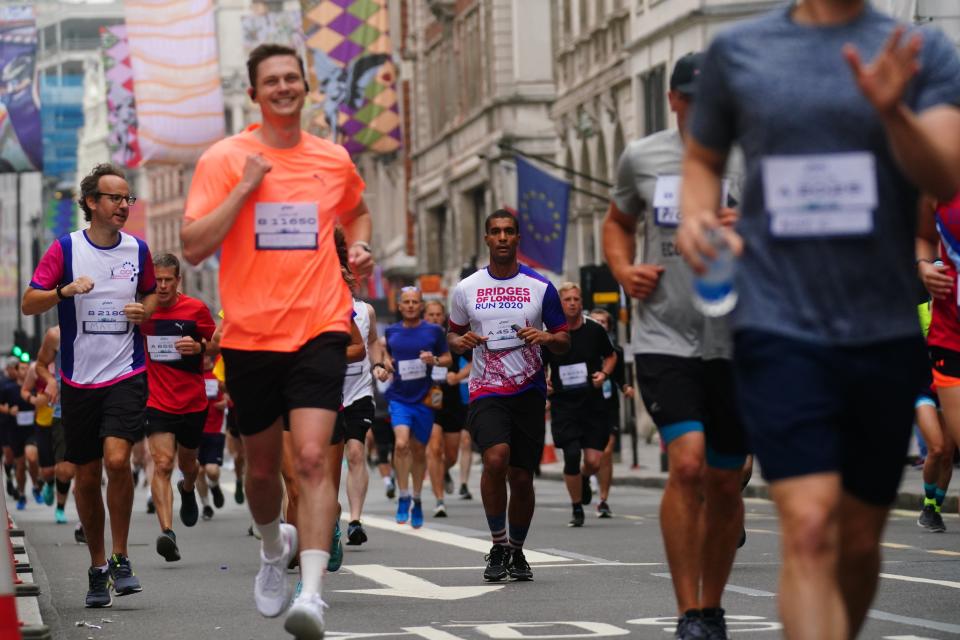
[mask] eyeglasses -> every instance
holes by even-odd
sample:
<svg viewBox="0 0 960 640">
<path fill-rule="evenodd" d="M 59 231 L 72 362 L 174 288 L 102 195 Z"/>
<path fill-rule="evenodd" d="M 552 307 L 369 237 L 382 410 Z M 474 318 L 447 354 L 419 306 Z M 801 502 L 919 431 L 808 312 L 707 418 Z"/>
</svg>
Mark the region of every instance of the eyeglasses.
<svg viewBox="0 0 960 640">
<path fill-rule="evenodd" d="M 125 200 L 129 206 L 133 206 L 138 198 L 132 195 L 112 194 L 113 193 L 96 192 L 97 197 L 104 196 L 108 197 L 111 202 L 115 205 L 118 205 Z"/>
</svg>

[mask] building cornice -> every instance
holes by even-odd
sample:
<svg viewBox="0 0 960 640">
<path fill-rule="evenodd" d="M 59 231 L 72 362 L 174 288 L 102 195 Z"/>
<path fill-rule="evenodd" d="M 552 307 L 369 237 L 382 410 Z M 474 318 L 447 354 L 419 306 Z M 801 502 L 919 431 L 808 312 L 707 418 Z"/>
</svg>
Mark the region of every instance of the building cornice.
<svg viewBox="0 0 960 640">
<path fill-rule="evenodd" d="M 771 10 L 783 4 L 783 0 L 749 0 L 735 4 L 713 5 L 708 5 L 690 11 L 660 25 L 654 29 L 628 42 L 624 47 L 624 51 L 632 53 L 638 49 L 666 35 L 685 27 L 711 23 L 721 19 L 727 20 L 737 18 L 754 16 L 767 10 Z"/>
</svg>

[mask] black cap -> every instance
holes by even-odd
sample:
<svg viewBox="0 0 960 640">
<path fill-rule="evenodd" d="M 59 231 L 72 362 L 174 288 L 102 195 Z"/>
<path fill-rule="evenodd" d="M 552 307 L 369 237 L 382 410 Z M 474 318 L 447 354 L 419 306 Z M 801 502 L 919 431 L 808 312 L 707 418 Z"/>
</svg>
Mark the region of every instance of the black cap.
<svg viewBox="0 0 960 640">
<path fill-rule="evenodd" d="M 670 77 L 670 89 L 689 96 L 693 96 L 696 94 L 698 83 L 701 64 L 704 57 L 702 53 L 689 53 L 680 58 L 676 63 Z"/>
</svg>

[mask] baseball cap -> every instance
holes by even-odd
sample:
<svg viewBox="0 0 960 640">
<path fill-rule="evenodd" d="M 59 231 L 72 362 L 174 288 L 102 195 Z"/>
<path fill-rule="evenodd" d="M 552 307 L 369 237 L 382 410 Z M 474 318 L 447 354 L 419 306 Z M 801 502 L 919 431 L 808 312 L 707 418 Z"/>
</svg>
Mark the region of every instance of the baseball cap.
<svg viewBox="0 0 960 640">
<path fill-rule="evenodd" d="M 701 64 L 704 57 L 702 53 L 696 53 L 689 53 L 677 60 L 670 77 L 670 89 L 689 96 L 696 95 Z"/>
</svg>

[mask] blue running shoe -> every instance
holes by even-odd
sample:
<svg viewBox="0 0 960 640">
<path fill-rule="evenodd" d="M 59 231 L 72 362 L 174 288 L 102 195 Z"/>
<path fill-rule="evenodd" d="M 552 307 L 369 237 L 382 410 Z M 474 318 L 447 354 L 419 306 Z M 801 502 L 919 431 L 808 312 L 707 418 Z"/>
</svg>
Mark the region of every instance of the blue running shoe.
<svg viewBox="0 0 960 640">
<path fill-rule="evenodd" d="M 396 516 L 396 520 L 397 524 L 405 524 L 409 521 L 410 515 L 411 499 L 408 495 L 407 497 L 400 497 L 398 500 L 398 504 Z M 18 504 L 18 509 L 19 508 L 19 501 Z"/>
<path fill-rule="evenodd" d="M 52 506 L 54 502 L 54 491 L 52 482 L 47 482 L 49 483 L 45 483 L 42 491 L 42 495 L 44 504 L 48 506 Z"/>
<path fill-rule="evenodd" d="M 19 511 L 25 510 L 27 501 L 25 497 L 22 495 L 17 499 L 16 508 Z"/>
<path fill-rule="evenodd" d="M 63 508 L 57 507 L 55 510 L 55 522 L 58 524 L 66 524 L 68 521 Z"/>
<path fill-rule="evenodd" d="M 422 505 L 422 500 L 413 500 L 413 505 L 410 522 L 411 526 L 416 529 L 422 527 L 424 522 L 424 517 Z"/>
<path fill-rule="evenodd" d="M 32 492 L 35 500 L 38 505 L 44 505 L 44 500 L 43 495 L 41 489 L 34 487 Z"/>
<path fill-rule="evenodd" d="M 341 528 L 338 520 L 335 524 L 327 569 L 328 572 L 334 572 L 338 571 L 342 564 L 343 560 L 343 547 L 341 541 Z"/>
<path fill-rule="evenodd" d="M 117 596 L 123 596 L 141 592 L 142 588 L 139 580 L 133 571 L 129 560 L 126 556 L 119 554 L 113 554 L 108 562 L 110 576 L 114 587 L 114 591 Z"/>
<path fill-rule="evenodd" d="M 85 608 L 106 608 L 112 606 L 112 599 L 109 588 L 110 586 L 110 573 L 101 571 L 98 567 L 90 567 L 88 571 L 88 582 L 89 586 L 85 601 Z"/>
</svg>

